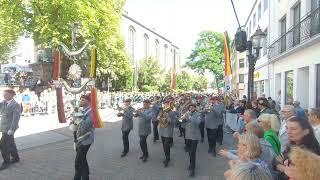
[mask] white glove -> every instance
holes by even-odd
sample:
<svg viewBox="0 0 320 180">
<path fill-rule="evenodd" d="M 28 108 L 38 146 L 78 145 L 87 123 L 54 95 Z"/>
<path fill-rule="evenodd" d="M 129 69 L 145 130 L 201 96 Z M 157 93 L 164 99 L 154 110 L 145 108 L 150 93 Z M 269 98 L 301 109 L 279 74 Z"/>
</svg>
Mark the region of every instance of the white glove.
<svg viewBox="0 0 320 180">
<path fill-rule="evenodd" d="M 8 130 L 7 134 L 9 135 L 13 135 L 14 134 L 14 130 L 10 130 L 12 129 Z"/>
<path fill-rule="evenodd" d="M 73 149 L 76 150 L 76 143 L 73 143 Z"/>
</svg>

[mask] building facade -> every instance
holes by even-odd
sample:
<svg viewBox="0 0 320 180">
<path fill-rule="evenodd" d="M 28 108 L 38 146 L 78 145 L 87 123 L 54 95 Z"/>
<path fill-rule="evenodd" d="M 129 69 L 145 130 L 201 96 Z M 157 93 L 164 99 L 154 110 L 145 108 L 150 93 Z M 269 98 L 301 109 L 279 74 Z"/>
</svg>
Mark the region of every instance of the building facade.
<svg viewBox="0 0 320 180">
<path fill-rule="evenodd" d="M 243 28 L 247 32 L 248 41 L 258 28 L 259 28 L 267 34 L 268 34 L 269 16 L 269 4 L 268 0 L 256 0 L 253 5 Z M 268 87 L 270 83 L 268 79 L 269 75 L 268 64 L 267 48 L 268 38 L 266 38 L 261 44 L 262 49 L 260 49 L 260 55 L 256 63 L 254 77 L 254 94 L 258 97 L 263 95 L 268 96 L 270 95 L 270 91 Z M 238 97 L 242 97 L 243 95 L 247 95 L 248 79 L 248 63 L 247 52 L 245 51 L 241 53 L 237 52 L 233 52 L 235 53 L 233 61 L 234 61 L 233 72 L 234 73 L 233 78 L 235 78 L 233 87 L 233 91 L 235 92 Z"/>
<path fill-rule="evenodd" d="M 123 14 L 121 21 L 121 33 L 123 36 L 125 41 L 127 52 L 132 63 L 133 67 L 139 66 L 140 61 L 145 58 L 152 57 L 159 61 L 161 67 L 167 71 L 171 70 L 175 67 L 177 72 L 178 68 L 179 69 L 181 61 L 180 60 L 180 52 L 179 48 L 166 38 L 153 30 L 147 27 L 130 17 L 126 14 Z"/>
<path fill-rule="evenodd" d="M 302 107 L 307 108 L 320 107 L 320 38 L 320 8 L 319 10 L 320 0 L 282 0 L 280 1 L 270 1 L 270 16 L 269 41 L 270 39 L 269 50 L 270 77 L 271 85 L 270 83 L 271 95 L 274 97 L 279 96 L 282 105 L 290 103 L 295 100 L 300 101 Z"/>
</svg>

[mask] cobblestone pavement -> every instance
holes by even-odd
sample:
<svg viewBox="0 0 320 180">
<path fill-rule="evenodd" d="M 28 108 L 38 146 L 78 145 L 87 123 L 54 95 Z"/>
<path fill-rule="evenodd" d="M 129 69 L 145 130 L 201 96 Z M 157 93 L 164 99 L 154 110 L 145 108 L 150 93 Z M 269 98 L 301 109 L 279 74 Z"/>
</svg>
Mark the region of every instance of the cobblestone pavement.
<svg viewBox="0 0 320 180">
<path fill-rule="evenodd" d="M 142 163 L 138 158 L 141 153 L 137 131 L 137 123 L 135 122 L 134 130 L 130 134 L 130 151 L 126 157 L 120 158 L 122 149 L 121 130 L 120 132 L 121 122 L 106 122 L 104 129 L 96 129 L 95 142 L 91 147 L 88 153 L 88 159 L 90 170 L 90 178 L 94 180 L 183 180 L 187 179 L 206 180 L 218 180 L 223 179 L 223 172 L 228 168 L 226 159 L 221 157 L 213 157 L 207 153 L 208 145 L 206 140 L 198 145 L 196 165 L 196 176 L 189 179 L 187 170 L 189 159 L 187 154 L 183 149 L 183 138 L 177 137 L 178 133 L 177 129 L 175 130 L 174 145 L 171 151 L 171 161 L 168 168 L 164 168 L 162 162 L 164 155 L 161 142 L 153 143 L 151 134 L 148 138 L 148 145 L 150 158 L 146 163 Z M 43 145 L 27 148 L 20 149 L 21 162 L 13 165 L 8 169 L 0 172 L 0 179 L 15 180 L 72 180 L 74 172 L 74 164 L 75 152 L 73 149 L 72 133 L 66 128 L 62 128 L 51 131 L 37 134 L 39 136 L 45 138 L 45 133 L 55 133 L 65 137 L 55 141 L 48 141 L 48 144 L 43 143 Z M 229 134 L 225 134 L 224 143 L 222 147 L 218 147 L 218 149 L 232 147 L 233 141 Z M 26 136 L 20 138 L 28 138 Z M 18 140 L 23 141 L 23 139 Z"/>
</svg>

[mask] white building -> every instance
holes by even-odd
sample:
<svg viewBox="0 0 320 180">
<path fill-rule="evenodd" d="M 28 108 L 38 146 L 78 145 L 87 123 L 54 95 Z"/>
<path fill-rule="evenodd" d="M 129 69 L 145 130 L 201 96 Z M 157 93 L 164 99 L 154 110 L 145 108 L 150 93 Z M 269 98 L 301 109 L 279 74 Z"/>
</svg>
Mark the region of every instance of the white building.
<svg viewBox="0 0 320 180">
<path fill-rule="evenodd" d="M 281 93 L 280 97 L 282 106 L 293 100 L 297 100 L 301 102 L 301 106 L 304 108 L 320 107 L 320 23 L 320 8 L 319 10 L 320 0 L 282 0 L 280 1 L 270 1 L 269 40 L 269 45 L 270 83 L 270 93 L 272 97 L 276 97 L 280 91 Z"/>
<path fill-rule="evenodd" d="M 300 101 L 303 108 L 320 107 L 320 13 L 320 0 L 256 0 L 248 17 L 245 26 L 248 38 L 254 33 L 258 26 L 267 33 L 267 37 L 260 51 L 260 57 L 257 61 L 255 68 L 254 79 L 254 91 L 258 97 L 263 94 L 267 97 L 269 96 L 281 102 L 281 105 L 287 104 L 295 100 Z M 237 79 L 232 81 L 237 85 L 234 88 L 240 97 L 247 93 L 247 79 L 248 65 L 246 52 L 235 54 L 233 65 L 234 72 L 237 72 L 232 76 Z"/>
<path fill-rule="evenodd" d="M 178 47 L 174 45 L 171 41 L 166 38 L 158 33 L 154 30 L 147 27 L 130 17 L 126 14 L 123 14 L 121 21 L 121 33 L 125 40 L 127 52 L 134 67 L 139 63 L 139 61 L 147 57 L 152 57 L 158 60 L 162 68 L 169 70 L 173 68 L 175 63 L 177 70 L 180 66 L 180 51 Z"/>
<path fill-rule="evenodd" d="M 268 0 L 256 0 L 253 5 L 248 17 L 243 28 L 246 31 L 248 40 L 252 36 L 259 27 L 266 33 L 268 32 L 269 16 L 269 10 L 268 12 L 269 7 Z M 232 79 L 233 84 L 232 89 L 236 92 L 239 97 L 242 97 L 243 95 L 247 95 L 248 79 L 248 65 L 247 52 L 245 51 L 241 53 L 235 52 L 232 64 L 233 80 Z M 268 73 L 269 73 L 267 63 L 268 63 L 267 50 L 267 38 L 262 44 L 262 48 L 263 47 L 260 51 L 260 55 L 256 63 L 254 77 L 254 91 L 257 97 L 263 95 L 269 96 L 270 90 L 266 87 L 269 86 Z"/>
</svg>

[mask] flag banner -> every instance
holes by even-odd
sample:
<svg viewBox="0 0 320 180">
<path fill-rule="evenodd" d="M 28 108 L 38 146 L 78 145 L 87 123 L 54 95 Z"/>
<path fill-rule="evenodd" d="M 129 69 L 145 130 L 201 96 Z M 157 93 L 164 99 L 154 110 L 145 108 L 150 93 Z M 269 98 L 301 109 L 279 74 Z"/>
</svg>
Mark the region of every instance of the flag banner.
<svg viewBox="0 0 320 180">
<path fill-rule="evenodd" d="M 97 90 L 95 87 L 91 89 L 91 100 L 90 104 L 92 115 L 92 120 L 95 128 L 103 128 L 104 126 L 104 124 L 101 119 L 98 108 L 98 101 L 97 94 Z"/>
<path fill-rule="evenodd" d="M 231 73 L 231 68 L 230 51 L 230 41 L 227 32 L 224 32 L 224 56 L 225 62 L 225 92 L 230 93 L 231 89 L 231 84 L 230 80 L 232 72 Z"/>
</svg>

